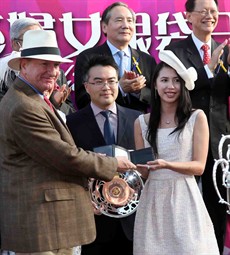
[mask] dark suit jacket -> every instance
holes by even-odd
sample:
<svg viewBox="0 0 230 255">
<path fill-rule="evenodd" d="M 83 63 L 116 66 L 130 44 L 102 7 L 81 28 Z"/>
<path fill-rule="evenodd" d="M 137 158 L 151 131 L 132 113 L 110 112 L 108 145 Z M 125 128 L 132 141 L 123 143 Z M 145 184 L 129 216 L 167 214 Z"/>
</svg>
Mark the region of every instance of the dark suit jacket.
<svg viewBox="0 0 230 255">
<path fill-rule="evenodd" d="M 218 150 L 218 145 L 221 138 L 222 134 L 226 135 L 230 133 L 230 122 L 228 118 L 228 97 L 230 94 L 230 80 L 228 75 L 220 68 L 219 72 L 213 79 L 208 79 L 207 75 L 204 68 L 200 55 L 192 39 L 190 34 L 186 39 L 171 43 L 170 45 L 165 48 L 173 51 L 183 63 L 187 68 L 192 66 L 196 69 L 198 74 L 198 78 L 195 84 L 195 88 L 190 93 L 193 105 L 194 108 L 198 108 L 203 109 L 206 114 L 209 121 L 210 132 L 211 148 L 214 159 L 219 159 Z M 223 60 L 226 68 L 228 66 L 227 61 L 227 48 L 223 55 Z M 212 39 L 212 52 L 220 44 Z"/>
<path fill-rule="evenodd" d="M 93 150 L 94 147 L 102 146 L 106 144 L 103 136 L 97 123 L 90 105 L 89 105 L 84 108 L 80 110 L 73 114 L 67 116 L 67 125 L 69 128 L 75 142 L 77 144 L 84 149 L 89 150 Z M 134 121 L 142 112 L 130 109 L 117 105 L 118 121 L 117 140 L 116 144 L 129 149 L 135 149 L 134 136 Z M 95 216 L 96 221 L 97 237 L 96 241 L 102 242 L 106 242 L 112 239 L 115 232 L 118 221 L 121 221 L 122 226 L 125 233 L 128 239 L 132 240 L 133 236 L 134 214 L 129 216 L 121 219 L 117 219 L 102 215 L 98 216 Z"/>
<path fill-rule="evenodd" d="M 14 82 L 0 103 L 0 116 L 2 120 L 0 128 L 0 222 L 2 249 L 28 253 L 33 252 L 38 252 L 71 247 L 92 242 L 96 236 L 94 217 L 92 206 L 88 191 L 88 177 L 104 179 L 108 181 L 112 179 L 117 169 L 117 159 L 109 157 L 100 157 L 93 153 L 77 148 L 68 128 L 56 112 L 52 111 L 42 98 L 29 86 L 18 78 Z"/>
<path fill-rule="evenodd" d="M 119 105 L 138 110 L 145 112 L 148 110 L 150 103 L 151 99 L 151 95 L 150 91 L 151 87 L 151 83 L 156 64 L 156 62 L 154 58 L 148 54 L 141 51 L 131 48 L 131 52 L 132 56 L 134 56 L 136 60 L 139 59 L 139 66 L 142 72 L 146 79 L 146 87 L 141 90 L 140 98 L 130 95 L 130 104 L 125 100 L 120 91 L 116 101 Z M 90 101 L 89 97 L 85 90 L 83 82 L 83 68 L 84 64 L 93 54 L 106 55 L 112 56 L 111 52 L 108 46 L 107 42 L 99 46 L 88 49 L 80 53 L 77 57 L 75 65 L 75 100 L 77 108 L 80 109 L 87 105 Z M 133 66 L 133 59 L 132 64 Z"/>
</svg>

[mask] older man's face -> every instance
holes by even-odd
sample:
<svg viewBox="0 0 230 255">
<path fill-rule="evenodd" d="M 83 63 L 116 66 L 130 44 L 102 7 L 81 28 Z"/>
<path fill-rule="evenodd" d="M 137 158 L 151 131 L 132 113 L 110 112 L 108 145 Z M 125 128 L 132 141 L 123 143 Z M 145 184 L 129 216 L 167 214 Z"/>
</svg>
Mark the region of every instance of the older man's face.
<svg viewBox="0 0 230 255">
<path fill-rule="evenodd" d="M 20 76 L 21 76 L 43 94 L 44 91 L 49 90 L 47 91 L 52 91 L 59 75 L 59 67 L 60 63 L 51 61 L 34 59 L 22 59 L 21 61 L 21 65 Z"/>
</svg>

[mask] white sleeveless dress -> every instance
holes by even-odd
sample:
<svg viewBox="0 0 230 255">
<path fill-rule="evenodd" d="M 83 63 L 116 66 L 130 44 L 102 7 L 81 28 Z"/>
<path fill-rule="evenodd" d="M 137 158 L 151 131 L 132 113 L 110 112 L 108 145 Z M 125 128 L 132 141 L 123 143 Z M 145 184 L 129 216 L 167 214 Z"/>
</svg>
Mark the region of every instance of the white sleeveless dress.
<svg viewBox="0 0 230 255">
<path fill-rule="evenodd" d="M 218 247 L 214 232 L 213 226 L 194 176 L 186 175 L 167 169 L 163 169 L 155 171 L 151 171 L 142 192 L 137 210 L 134 231 L 134 255 L 219 255 Z M 158 129 L 157 141 L 159 157 L 168 161 L 190 161 L 192 158 L 192 141 L 194 125 L 197 114 L 202 110 L 196 110 L 192 115 L 186 125 L 179 138 L 176 134 L 169 135 L 174 128 Z M 141 125 L 143 138 L 145 141 L 145 148 L 150 146 L 145 138 L 147 127 L 142 114 L 139 118 Z"/>
</svg>

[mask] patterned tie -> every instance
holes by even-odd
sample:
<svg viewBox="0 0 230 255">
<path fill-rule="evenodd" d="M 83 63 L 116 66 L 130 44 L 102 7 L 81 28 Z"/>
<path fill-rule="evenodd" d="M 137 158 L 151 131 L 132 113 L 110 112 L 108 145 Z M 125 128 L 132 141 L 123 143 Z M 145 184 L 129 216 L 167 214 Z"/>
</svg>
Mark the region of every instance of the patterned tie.
<svg viewBox="0 0 230 255">
<path fill-rule="evenodd" d="M 208 54 L 209 46 L 206 44 L 204 44 L 201 48 L 204 52 L 203 60 L 203 64 L 205 65 L 209 63 L 210 59 L 209 52 Z"/>
<path fill-rule="evenodd" d="M 124 51 L 118 51 L 117 54 L 118 54 L 120 59 L 119 66 L 119 78 L 121 78 L 123 76 L 125 68 L 124 53 Z"/>
<path fill-rule="evenodd" d="M 107 145 L 115 144 L 115 139 L 113 129 L 110 123 L 109 118 L 109 117 L 111 113 L 109 110 L 105 110 L 107 111 L 102 111 L 101 114 L 105 117 L 104 128 L 104 138 L 106 142 Z"/>
<path fill-rule="evenodd" d="M 50 101 L 47 96 L 44 96 L 44 100 L 48 105 L 52 111 L 54 111 L 52 103 Z"/>
</svg>

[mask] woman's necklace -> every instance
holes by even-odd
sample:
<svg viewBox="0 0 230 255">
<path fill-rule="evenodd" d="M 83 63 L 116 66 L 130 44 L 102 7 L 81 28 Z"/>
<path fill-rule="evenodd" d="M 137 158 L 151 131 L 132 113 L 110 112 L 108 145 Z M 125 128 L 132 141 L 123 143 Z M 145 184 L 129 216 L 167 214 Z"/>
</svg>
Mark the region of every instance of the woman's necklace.
<svg viewBox="0 0 230 255">
<path fill-rule="evenodd" d="M 169 125 L 171 122 L 172 121 L 167 120 L 166 119 L 165 124 Z"/>
</svg>

